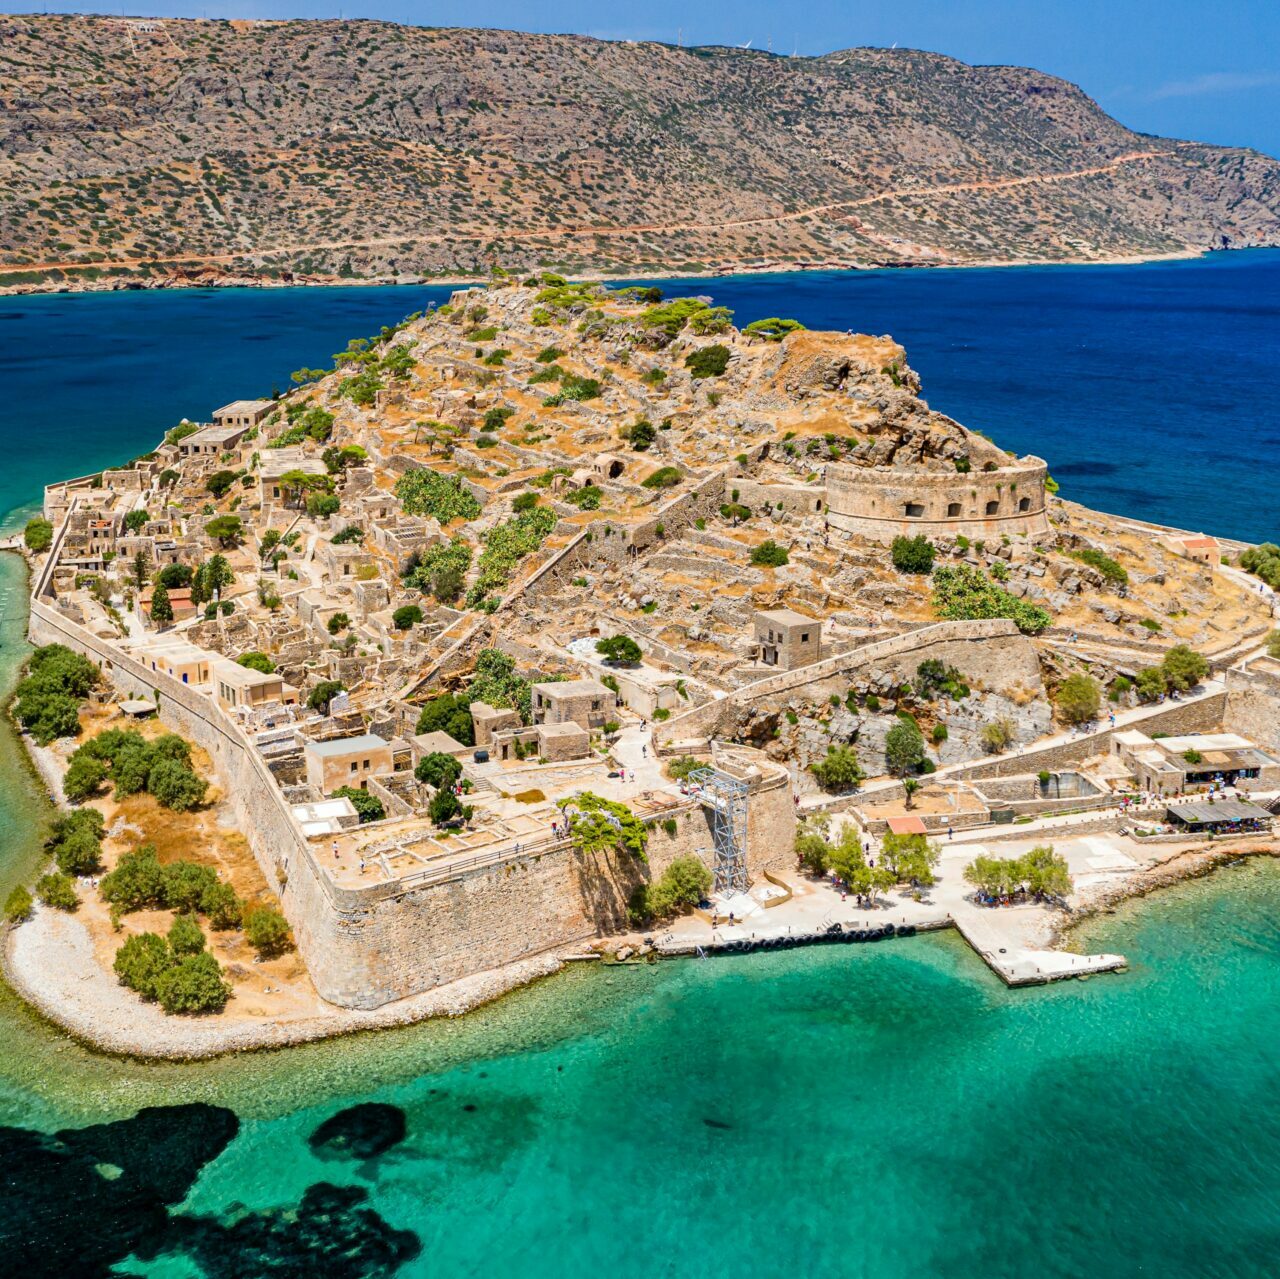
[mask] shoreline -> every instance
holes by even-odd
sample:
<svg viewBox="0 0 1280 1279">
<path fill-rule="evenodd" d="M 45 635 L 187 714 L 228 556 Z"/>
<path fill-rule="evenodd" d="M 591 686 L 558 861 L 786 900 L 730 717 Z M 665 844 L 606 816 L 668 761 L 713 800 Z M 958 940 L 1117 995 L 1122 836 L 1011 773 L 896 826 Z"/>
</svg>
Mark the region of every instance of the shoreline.
<svg viewBox="0 0 1280 1279">
<path fill-rule="evenodd" d="M 1246 251 L 1198 249 L 1188 246 L 1185 250 L 1149 255 L 1136 254 L 1056 259 L 998 258 L 970 261 L 914 259 L 880 262 L 852 261 L 801 261 L 730 265 L 701 272 L 657 271 L 571 273 L 565 278 L 607 284 L 635 280 L 711 280 L 734 277 L 836 272 L 977 270 L 1095 266 L 1128 266 L 1203 259 L 1211 252 Z M 5 275 L 24 273 L 24 267 L 0 268 L 0 297 L 58 296 L 94 293 L 159 292 L 191 290 L 325 288 L 460 288 L 486 284 L 492 277 L 479 274 L 401 279 L 314 277 L 280 280 L 263 275 L 242 275 L 230 272 L 207 279 L 176 275 L 152 277 L 129 275 L 91 280 L 67 280 L 57 283 L 3 284 Z M 95 269 L 95 264 L 87 263 L 80 270 Z"/>
<path fill-rule="evenodd" d="M 469 976 L 375 1010 L 332 1009 L 331 1013 L 292 1020 L 222 1021 L 224 1015 L 194 1019 L 167 1015 L 155 1005 L 142 1003 L 97 963 L 88 931 L 75 917 L 37 904 L 33 918 L 23 925 L 7 927 L 1 959 L 6 982 L 34 1014 L 93 1052 L 144 1061 L 195 1062 L 246 1052 L 273 1051 L 360 1033 L 402 1027 L 441 1017 L 461 1017 L 510 993 L 563 971 L 571 956 L 549 952 Z M 1280 846 L 1259 845 L 1242 848 L 1202 848 L 1178 850 L 1166 861 L 1100 890 L 1065 919 L 1052 922 L 1046 941 L 1050 947 L 1068 947 L 1075 931 L 1118 907 L 1194 879 L 1205 878 L 1246 856 L 1280 858 Z M 915 927 L 913 935 L 950 928 L 964 934 L 953 919 Z M 690 953 L 654 951 L 659 960 L 689 959 Z M 1063 972 L 1058 978 L 1085 979 L 1091 972 Z M 1013 988 L 1050 983 L 1007 983 Z M 980 952 L 973 951 L 975 959 L 989 969 Z M 625 946 L 629 934 L 612 939 Z"/>
</svg>

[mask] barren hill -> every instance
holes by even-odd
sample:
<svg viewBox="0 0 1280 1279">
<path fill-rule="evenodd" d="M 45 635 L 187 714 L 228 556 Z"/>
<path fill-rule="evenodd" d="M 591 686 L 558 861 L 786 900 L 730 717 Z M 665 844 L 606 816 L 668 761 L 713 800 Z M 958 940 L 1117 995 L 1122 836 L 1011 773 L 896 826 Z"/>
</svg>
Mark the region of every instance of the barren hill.
<svg viewBox="0 0 1280 1279">
<path fill-rule="evenodd" d="M 1087 260 L 1280 242 L 1280 163 L 1254 152 L 1136 135 L 1113 120 L 1074 85 L 1021 67 L 972 67 L 929 52 L 852 49 L 815 58 L 783 58 L 752 50 L 607 43 L 581 37 L 327 21 L 253 22 L 157 21 L 75 16 L 0 17 L 0 283 L 217 273 L 372 276 L 475 273 L 493 265 L 626 272 L 739 269 L 772 265 Z"/>
</svg>

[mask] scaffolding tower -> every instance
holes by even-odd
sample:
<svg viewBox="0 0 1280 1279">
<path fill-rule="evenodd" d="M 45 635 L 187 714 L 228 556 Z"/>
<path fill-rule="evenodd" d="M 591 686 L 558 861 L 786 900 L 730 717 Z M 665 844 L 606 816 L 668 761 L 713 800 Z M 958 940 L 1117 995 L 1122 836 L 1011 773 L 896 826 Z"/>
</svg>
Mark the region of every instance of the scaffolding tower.
<svg viewBox="0 0 1280 1279">
<path fill-rule="evenodd" d="M 702 767 L 691 772 L 687 780 L 696 787 L 699 800 L 703 806 L 711 810 L 714 848 L 714 891 L 719 892 L 746 892 L 748 887 L 747 866 L 748 822 L 748 783 L 714 767 Z"/>
</svg>

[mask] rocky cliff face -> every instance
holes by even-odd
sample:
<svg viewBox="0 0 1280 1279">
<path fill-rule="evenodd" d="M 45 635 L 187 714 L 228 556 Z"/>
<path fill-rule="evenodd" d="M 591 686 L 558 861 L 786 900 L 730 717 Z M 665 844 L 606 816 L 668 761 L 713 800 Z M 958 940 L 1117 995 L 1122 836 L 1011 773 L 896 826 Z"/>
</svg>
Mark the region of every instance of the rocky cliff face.
<svg viewBox="0 0 1280 1279">
<path fill-rule="evenodd" d="M 1108 117 L 1076 87 L 1028 69 L 969 66 L 921 51 L 853 49 L 819 58 L 780 58 L 756 51 L 604 43 L 580 37 L 408 28 L 369 22 L 160 22 L 77 16 L 0 16 L 0 282 L 95 278 L 170 279 L 187 272 L 368 276 L 474 271 L 551 262 L 567 270 L 709 270 L 770 265 L 1093 259 L 1270 243 L 1280 240 L 1280 165 L 1254 152 L 1137 136 Z"/>
</svg>

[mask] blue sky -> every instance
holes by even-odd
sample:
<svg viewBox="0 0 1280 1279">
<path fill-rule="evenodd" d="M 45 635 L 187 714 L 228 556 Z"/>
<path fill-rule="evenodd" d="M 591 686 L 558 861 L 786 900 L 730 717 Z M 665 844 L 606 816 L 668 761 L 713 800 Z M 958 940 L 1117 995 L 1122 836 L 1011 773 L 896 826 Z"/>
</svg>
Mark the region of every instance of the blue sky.
<svg viewBox="0 0 1280 1279">
<path fill-rule="evenodd" d="M 877 0 L 811 0 L 783 5 L 774 0 L 650 0 L 623 4 L 602 0 L 445 0 L 430 4 L 399 0 L 116 0 L 101 11 L 196 17 L 369 17 L 420 25 L 508 27 L 523 30 L 584 33 L 610 39 L 657 39 L 671 42 L 770 45 L 777 52 L 811 54 L 857 45 L 893 45 L 931 49 L 971 62 L 1029 65 L 1074 81 L 1125 124 L 1140 131 L 1255 147 L 1280 157 L 1280 0 Z M 51 0 L 48 9 L 83 10 L 84 2 Z"/>
</svg>

